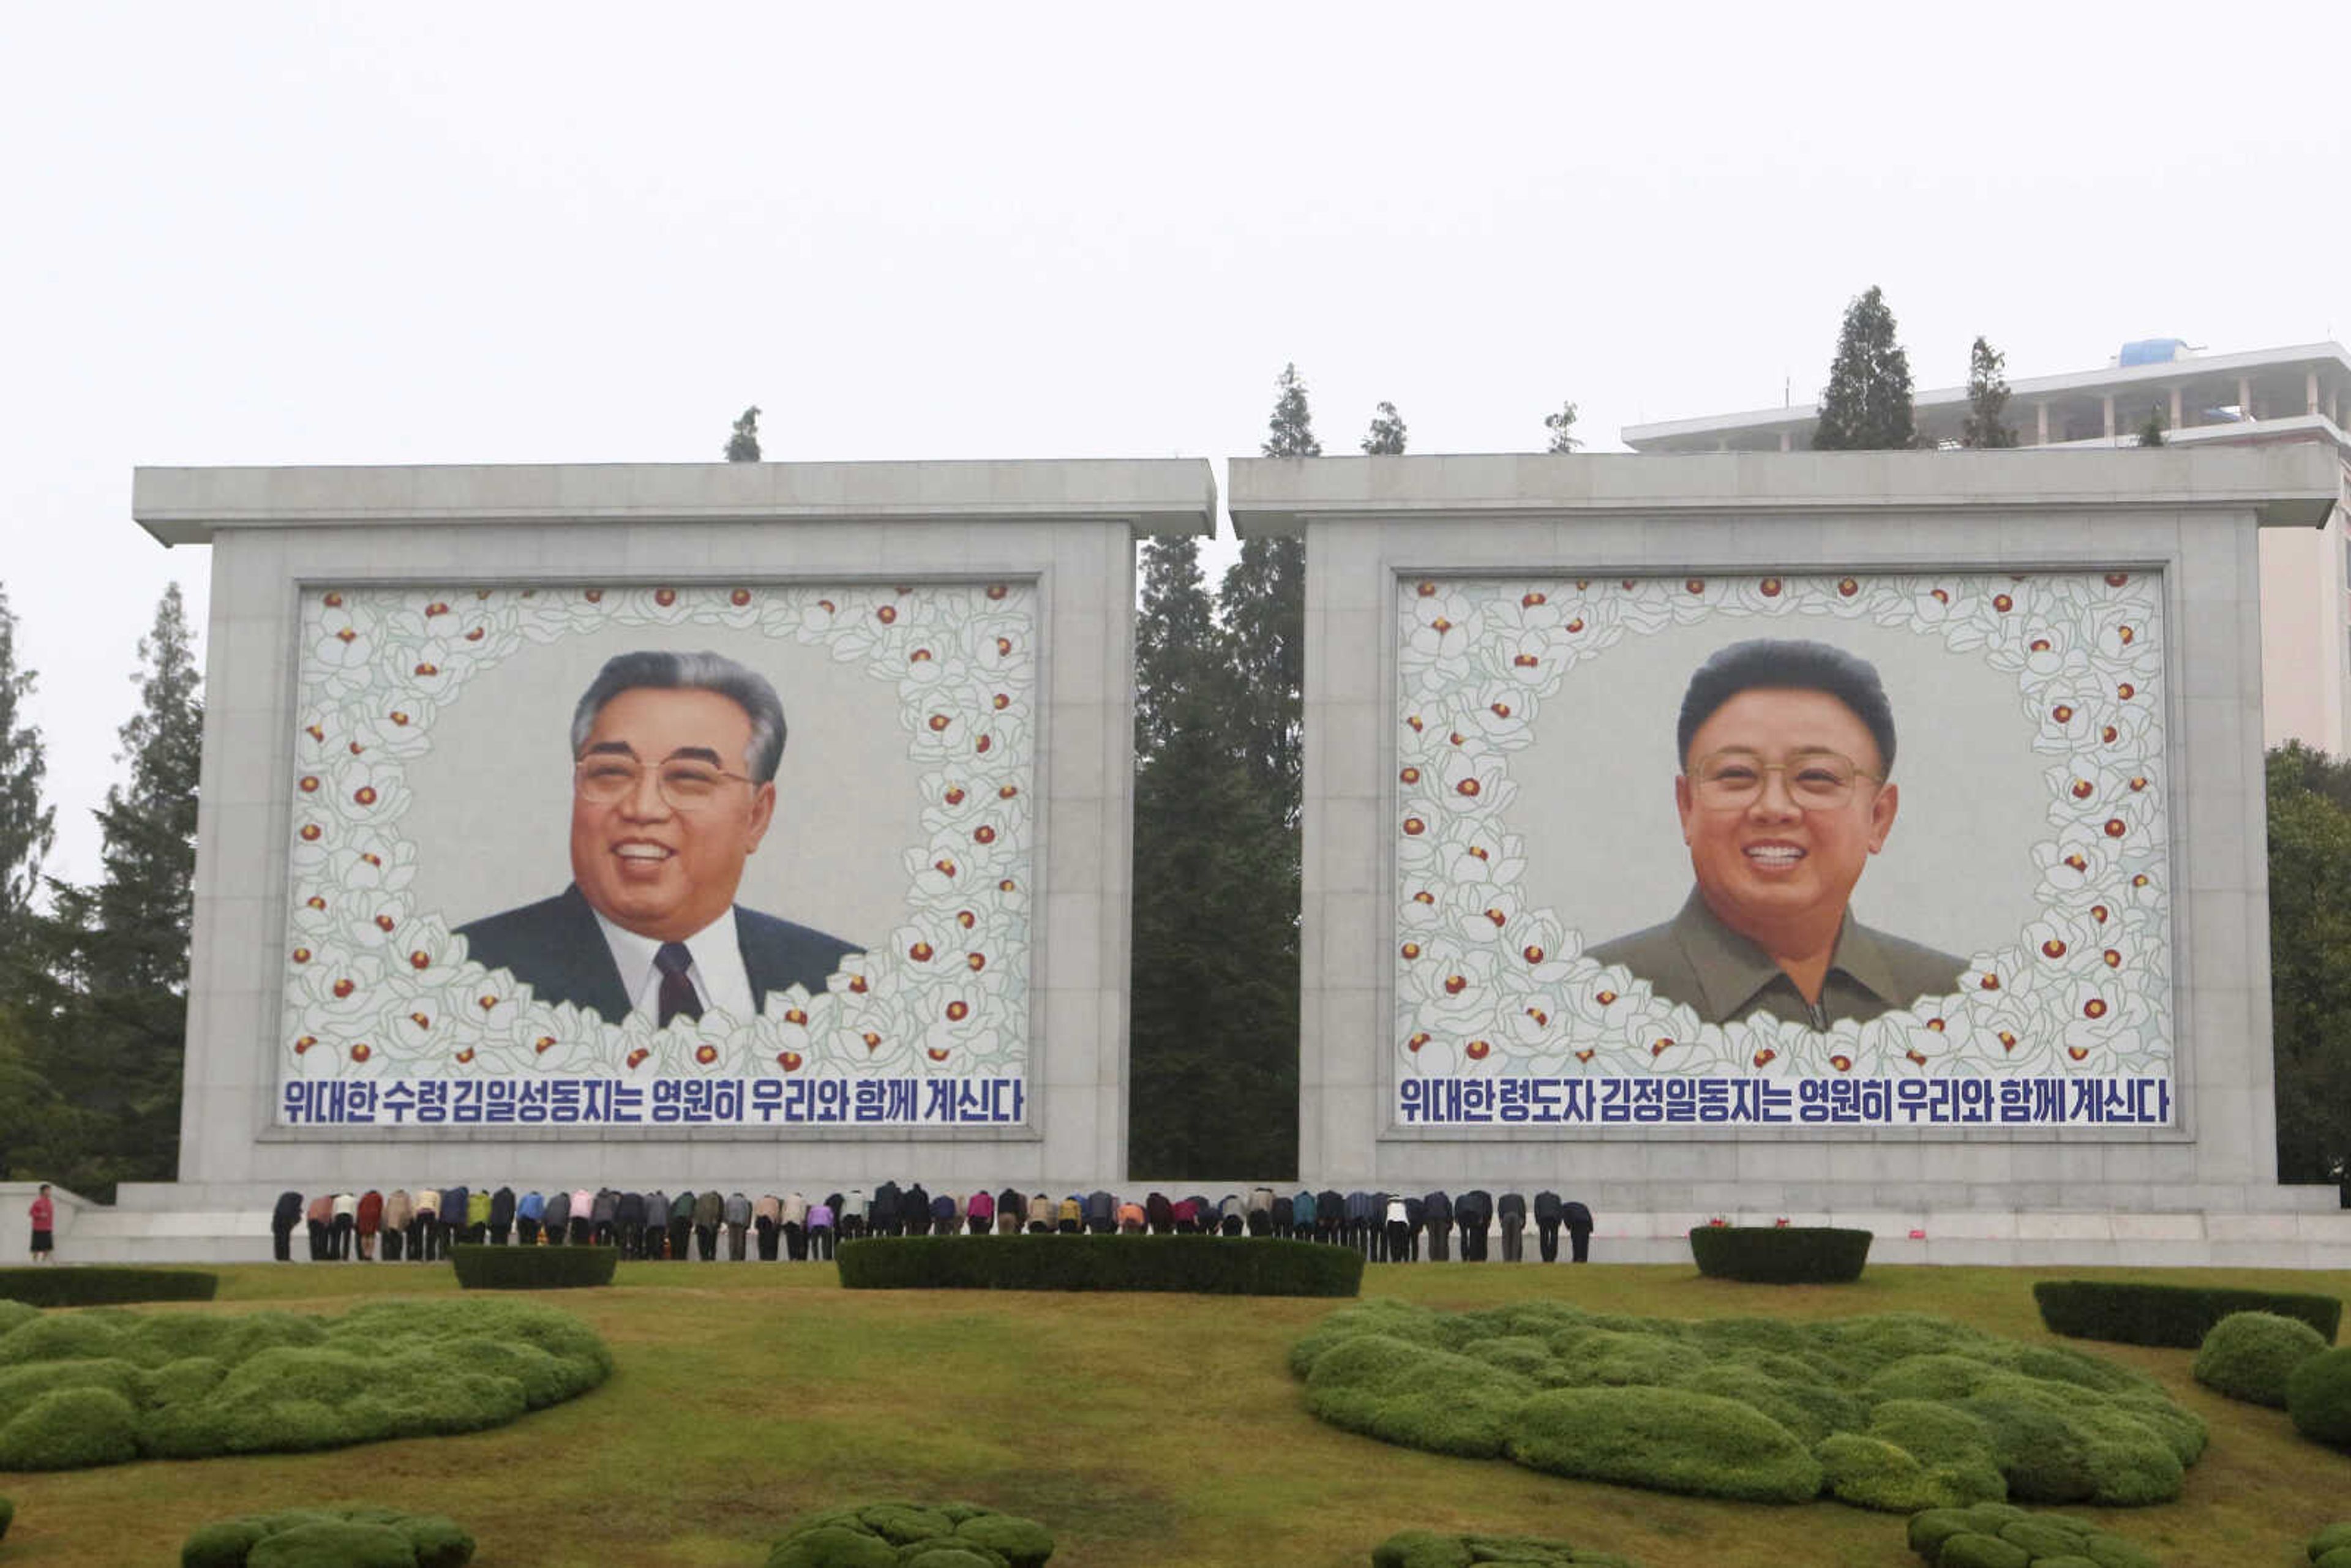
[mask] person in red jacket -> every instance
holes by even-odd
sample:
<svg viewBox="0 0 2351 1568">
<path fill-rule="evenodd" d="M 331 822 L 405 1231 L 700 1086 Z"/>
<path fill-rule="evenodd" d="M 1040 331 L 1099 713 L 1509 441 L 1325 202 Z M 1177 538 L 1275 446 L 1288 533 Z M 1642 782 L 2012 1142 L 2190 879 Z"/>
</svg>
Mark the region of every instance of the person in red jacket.
<svg viewBox="0 0 2351 1568">
<path fill-rule="evenodd" d="M 42 1183 L 28 1209 L 30 1223 L 30 1256 L 35 1264 L 54 1262 L 54 1207 L 50 1185 Z"/>
</svg>

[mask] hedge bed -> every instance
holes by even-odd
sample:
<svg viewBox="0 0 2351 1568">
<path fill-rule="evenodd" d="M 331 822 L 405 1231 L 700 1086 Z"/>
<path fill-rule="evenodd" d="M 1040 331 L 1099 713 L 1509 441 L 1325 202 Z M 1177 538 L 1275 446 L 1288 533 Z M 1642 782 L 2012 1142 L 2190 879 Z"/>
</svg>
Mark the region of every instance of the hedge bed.
<svg viewBox="0 0 2351 1568">
<path fill-rule="evenodd" d="M 460 1288 L 470 1290 L 547 1290 L 606 1286 L 613 1282 L 620 1249 L 611 1246 L 525 1247 L 459 1244 L 452 1248 L 450 1255 Z"/>
<path fill-rule="evenodd" d="M 1178 1292 L 1227 1295 L 1351 1297 L 1359 1293 L 1365 1260 L 1352 1249 L 1285 1239 L 1187 1236 L 1101 1236 L 1022 1235 L 1007 1237 L 872 1238 L 845 1242 L 838 1249 L 841 1283 L 852 1289 L 931 1289 Z"/>
<path fill-rule="evenodd" d="M 966 1503 L 928 1504 L 890 1500 L 834 1509 L 802 1519 L 771 1550 L 765 1568 L 1040 1568 L 1052 1555 L 1056 1545 L 1050 1531 L 1035 1521 Z"/>
<path fill-rule="evenodd" d="M 1754 1227 L 1703 1226 L 1691 1228 L 1688 1237 L 1697 1266 L 1703 1276 L 1749 1282 L 1793 1284 L 1852 1282 L 1862 1275 L 1874 1235 L 1868 1230 L 1820 1227 Z"/>
<path fill-rule="evenodd" d="M 1481 1534 L 1447 1534 L 1412 1530 L 1395 1535 L 1373 1550 L 1372 1568 L 1469 1568 L 1490 1563 L 1501 1568 L 1639 1568 L 1635 1560 L 1615 1554 L 1576 1548 L 1564 1540 Z"/>
<path fill-rule="evenodd" d="M 583 1322 L 546 1307 L 517 1301 L 405 1299 L 363 1304 L 333 1320 L 274 1312 L 242 1314 L 44 1313 L 0 1301 L 0 1470 L 62 1469 L 141 1459 L 320 1449 L 393 1437 L 439 1435 L 495 1427 L 598 1386 L 611 1372 L 611 1353 Z"/>
<path fill-rule="evenodd" d="M 2331 1296 L 2116 1281 L 2041 1281 L 2032 1288 L 2045 1327 L 2058 1334 L 2115 1343 L 2196 1350 L 2222 1318 L 2237 1312 L 2257 1312 L 2300 1319 L 2332 1344 L 2339 1326 L 2343 1302 Z"/>
<path fill-rule="evenodd" d="M 2020 1508 L 1988 1502 L 1966 1509 L 1938 1509 L 1917 1513 L 1907 1523 L 1907 1541 L 1911 1549 L 1934 1568 L 2026 1568 L 2043 1563 L 2072 1568 L 2086 1563 L 2095 1568 L 2161 1568 L 2158 1558 L 2131 1542 L 2063 1515 L 2032 1514 Z"/>
<path fill-rule="evenodd" d="M 464 1568 L 473 1558 L 476 1544 L 470 1534 L 444 1516 L 409 1514 L 371 1506 L 292 1510 L 266 1515 L 245 1516 L 200 1527 L 186 1539 L 181 1553 L 181 1568 Z"/>
<path fill-rule="evenodd" d="M 166 1301 L 212 1301 L 216 1293 L 217 1275 L 199 1270 L 96 1265 L 50 1266 L 0 1268 L 0 1301 L 17 1301 L 32 1307 L 87 1306 Z"/>
<path fill-rule="evenodd" d="M 1546 1300 L 1457 1314 L 1378 1299 L 1336 1312 L 1290 1352 L 1311 1413 L 1334 1426 L 1399 1445 L 1470 1458 L 1503 1458 L 1547 1473 L 1679 1493 L 1791 1504 L 1826 1496 L 1857 1507 L 1897 1512 L 2009 1500 L 2129 1505 L 2172 1500 L 2206 1442 L 2206 1426 L 2147 1375 L 2074 1351 L 2021 1343 L 1930 1315 L 1890 1314 L 1801 1323 L 1769 1318 L 1686 1322 L 1587 1312 Z"/>
</svg>

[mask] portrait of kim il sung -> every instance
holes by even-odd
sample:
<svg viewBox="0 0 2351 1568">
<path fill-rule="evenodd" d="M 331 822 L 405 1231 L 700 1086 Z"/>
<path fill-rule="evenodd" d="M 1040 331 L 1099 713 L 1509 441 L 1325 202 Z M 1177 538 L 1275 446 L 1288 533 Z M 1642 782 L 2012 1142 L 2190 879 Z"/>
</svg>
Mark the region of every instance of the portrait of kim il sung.
<svg viewBox="0 0 2351 1568">
<path fill-rule="evenodd" d="M 608 660 L 580 698 L 571 719 L 570 884 L 552 896 L 457 927 L 474 961 L 510 972 L 543 1002 L 578 1004 L 617 1024 L 642 1013 L 658 1026 L 711 1012 L 756 1016 L 770 993 L 799 985 L 821 994 L 831 975 L 860 945 L 736 904 L 747 859 L 758 850 L 778 809 L 775 779 L 787 737 L 784 708 L 771 682 L 743 664 L 714 653 L 650 650 L 622 653 Z"/>
<path fill-rule="evenodd" d="M 1954 989 L 1967 961 L 1862 924 L 1851 908 L 1856 884 L 1898 824 L 1895 719 L 1876 668 L 1857 655 L 1819 642 L 1758 638 L 1721 647 L 1692 674 L 1679 709 L 1674 800 L 1695 885 L 1671 919 L 1588 949 L 1601 964 L 1622 966 L 1668 1000 L 1691 1007 L 1705 1022 L 1725 1024 L 1763 1013 L 1823 1030 L 1845 1019 L 1859 1022 Z"/>
</svg>

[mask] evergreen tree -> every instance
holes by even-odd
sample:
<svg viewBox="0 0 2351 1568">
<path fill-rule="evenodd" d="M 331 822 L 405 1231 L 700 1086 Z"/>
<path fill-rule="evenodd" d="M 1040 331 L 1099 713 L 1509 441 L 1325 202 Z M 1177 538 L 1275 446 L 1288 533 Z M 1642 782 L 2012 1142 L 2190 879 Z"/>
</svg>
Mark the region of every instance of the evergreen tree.
<svg viewBox="0 0 2351 1568">
<path fill-rule="evenodd" d="M 2287 1183 L 2336 1182 L 2351 1204 L 2351 765 L 2294 743 L 2269 753 L 2267 771 L 2269 881 L 2275 1101 L 2279 1178 Z"/>
<path fill-rule="evenodd" d="M 761 448 L 758 432 L 758 423 L 761 411 L 758 405 L 752 405 L 745 410 L 734 423 L 725 452 L 726 460 L 730 463 L 757 462 L 761 460 Z"/>
<path fill-rule="evenodd" d="M 1544 424 L 1549 434 L 1546 451 L 1552 454 L 1573 454 L 1583 443 L 1573 433 L 1578 415 L 1577 403 L 1570 401 L 1563 403 L 1561 410 L 1545 417 Z"/>
<path fill-rule="evenodd" d="M 1130 1173 L 1151 1179 L 1288 1174 L 1295 1168 L 1297 974 L 1295 832 L 1251 775 L 1235 741 L 1232 668 L 1213 619 L 1194 538 L 1155 539 L 1146 547 L 1142 610 L 1137 621 L 1137 747 L 1130 1020 Z"/>
<path fill-rule="evenodd" d="M 1971 348 L 1969 389 L 1970 411 L 1963 423 L 1960 445 L 1967 448 L 2010 448 L 2018 445 L 2017 431 L 2004 423 L 2004 410 L 2011 393 L 2004 377 L 2004 355 L 1991 349 L 1984 336 L 1978 336 Z"/>
<path fill-rule="evenodd" d="M 141 707 L 120 732 L 130 773 L 99 812 L 104 875 L 95 889 L 51 883 L 55 906 L 37 935 L 45 973 L 26 1026 L 35 1038 L 35 1064 L 68 1112 L 52 1145 L 56 1179 L 103 1199 L 119 1180 L 170 1180 L 176 1172 L 203 713 L 191 636 L 179 589 L 166 590 L 151 632 L 140 644 Z"/>
<path fill-rule="evenodd" d="M 1302 721 L 1304 545 L 1301 537 L 1249 538 L 1220 583 L 1219 602 L 1235 686 L 1234 716 L 1240 748 L 1255 778 L 1268 791 L 1289 801 L 1293 823 L 1301 779 L 1299 743 Z M 1269 457 L 1320 457 L 1323 452 L 1313 434 L 1306 389 L 1291 363 L 1278 379 L 1278 396 L 1260 454 Z"/>
<path fill-rule="evenodd" d="M 1917 444 L 1910 373 L 1906 353 L 1898 344 L 1895 319 L 1876 285 L 1850 304 L 1844 316 L 1827 388 L 1823 392 L 1813 446 L 1817 450 L 1873 450 L 1907 448 Z"/>
<path fill-rule="evenodd" d="M 2149 407 L 2147 414 L 2137 429 L 2135 444 L 2141 447 L 2159 447 L 2165 445 L 2167 423 L 2163 409 L 2158 405 Z"/>
<path fill-rule="evenodd" d="M 39 731 L 26 721 L 22 706 L 35 687 L 35 674 L 20 666 L 16 645 L 16 621 L 8 606 L 5 588 L 0 588 L 0 967 L 13 964 L 22 953 L 43 859 L 54 843 L 54 809 L 41 804 L 41 786 L 45 772 L 45 754 Z M 0 998 L 15 991 L 0 975 Z"/>
<path fill-rule="evenodd" d="M 1368 433 L 1361 443 L 1361 449 L 1365 455 L 1403 455 L 1406 449 L 1406 426 L 1392 402 L 1383 402 L 1378 404 Z"/>
</svg>

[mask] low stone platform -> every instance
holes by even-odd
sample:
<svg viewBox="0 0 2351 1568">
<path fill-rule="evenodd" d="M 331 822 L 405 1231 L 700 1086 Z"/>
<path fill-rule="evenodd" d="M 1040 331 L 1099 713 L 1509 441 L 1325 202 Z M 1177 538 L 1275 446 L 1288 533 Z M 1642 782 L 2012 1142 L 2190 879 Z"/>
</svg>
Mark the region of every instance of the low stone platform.
<svg viewBox="0 0 2351 1568">
<path fill-rule="evenodd" d="M 1786 1215 L 1792 1225 L 1830 1225 L 1868 1229 L 1875 1234 L 1870 1260 L 1876 1264 L 2001 1266 L 2053 1270 L 2084 1267 L 2241 1268 L 2351 1270 L 2351 1209 L 2260 1213 L 1969 1210 L 1919 1214 L 1861 1211 Z M 225 1263 L 268 1261 L 271 1256 L 268 1208 L 134 1207 L 98 1205 L 59 1190 L 57 1240 L 60 1262 Z M 1717 1215 L 1657 1212 L 1601 1215 L 1590 1248 L 1593 1262 L 1688 1263 L 1687 1231 Z M 0 1265 L 26 1262 L 26 1232 L 19 1223 L 0 1229 Z M 0 1202 L 21 1211 L 33 1188 L 23 1184 L 0 1184 Z M 1782 1216 L 1738 1212 L 1719 1216 L 1734 1225 L 1771 1226 Z M 307 1252 L 306 1234 L 298 1228 L 293 1245 L 298 1259 Z M 161 1188 L 146 1187 L 137 1196 L 152 1204 Z M 1489 1260 L 1499 1262 L 1499 1235 Z M 1527 1251 L 1536 1253 L 1531 1227 Z"/>
</svg>

